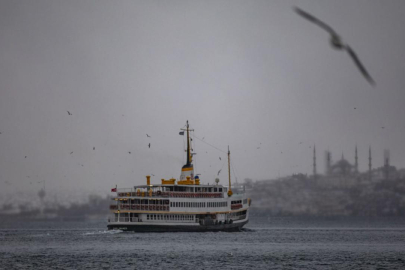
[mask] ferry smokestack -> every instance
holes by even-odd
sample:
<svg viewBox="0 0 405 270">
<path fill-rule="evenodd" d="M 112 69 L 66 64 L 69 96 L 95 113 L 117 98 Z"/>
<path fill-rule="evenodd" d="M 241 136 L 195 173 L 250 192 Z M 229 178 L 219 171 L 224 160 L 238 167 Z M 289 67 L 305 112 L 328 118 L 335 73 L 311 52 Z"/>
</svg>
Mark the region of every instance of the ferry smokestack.
<svg viewBox="0 0 405 270">
<path fill-rule="evenodd" d="M 152 176 L 147 175 L 149 176 L 146 176 L 147 181 L 147 185 L 150 186 L 150 177 Z"/>
</svg>

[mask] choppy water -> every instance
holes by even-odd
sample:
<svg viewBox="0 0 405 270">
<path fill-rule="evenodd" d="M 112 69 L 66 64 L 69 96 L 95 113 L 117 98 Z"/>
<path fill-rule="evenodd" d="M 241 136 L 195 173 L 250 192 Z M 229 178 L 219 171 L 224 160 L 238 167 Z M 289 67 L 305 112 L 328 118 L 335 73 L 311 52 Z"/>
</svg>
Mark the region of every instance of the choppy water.
<svg viewBox="0 0 405 270">
<path fill-rule="evenodd" d="M 131 233 L 106 231 L 106 222 L 58 223 L 52 222 L 10 223 L 4 222 L 0 223 L 0 269 L 111 269 L 232 269 L 405 269 L 405 219 L 372 219 L 280 218 L 258 219 L 253 217 L 244 232 L 228 233 Z"/>
</svg>

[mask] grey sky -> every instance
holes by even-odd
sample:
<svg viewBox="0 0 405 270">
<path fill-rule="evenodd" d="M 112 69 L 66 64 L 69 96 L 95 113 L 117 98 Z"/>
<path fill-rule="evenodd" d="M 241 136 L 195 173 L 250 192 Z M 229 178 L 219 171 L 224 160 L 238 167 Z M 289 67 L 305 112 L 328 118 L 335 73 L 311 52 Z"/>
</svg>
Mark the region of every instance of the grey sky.
<svg viewBox="0 0 405 270">
<path fill-rule="evenodd" d="M 163 178 L 179 177 L 184 158 L 183 139 L 178 132 L 188 119 L 196 131 L 195 135 L 224 150 L 230 145 L 233 164 L 240 182 L 245 178 L 264 179 L 298 172 L 312 173 L 312 144 L 317 145 L 318 171 L 324 172 L 324 150 L 329 149 L 335 161 L 343 152 L 348 161 L 353 161 L 354 145 L 358 145 L 360 169 L 366 170 L 368 146 L 372 146 L 374 167 L 383 164 L 383 149 L 390 149 L 392 165 L 405 168 L 405 52 L 405 1 L 389 1 L 0 1 L 0 194 L 12 194 L 17 190 L 37 192 L 42 185 L 37 183 L 44 179 L 52 192 L 75 191 L 105 193 L 116 184 L 123 186 L 144 183 L 146 174 L 154 174 L 153 183 Z M 377 83 L 376 87 L 370 86 L 346 53 L 331 49 L 327 32 L 298 16 L 292 9 L 298 6 L 332 26 L 354 50 Z M 225 155 L 195 140 L 196 166 L 203 182 L 212 182 L 224 163 Z M 223 184 L 227 177 L 224 169 L 221 176 Z"/>
</svg>

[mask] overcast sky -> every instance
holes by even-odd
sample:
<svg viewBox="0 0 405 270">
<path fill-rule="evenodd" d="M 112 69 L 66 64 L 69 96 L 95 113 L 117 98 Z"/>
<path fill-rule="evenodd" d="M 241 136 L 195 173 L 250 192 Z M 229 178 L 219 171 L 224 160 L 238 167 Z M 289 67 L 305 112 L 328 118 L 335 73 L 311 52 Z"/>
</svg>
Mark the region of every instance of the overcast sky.
<svg viewBox="0 0 405 270">
<path fill-rule="evenodd" d="M 383 165 L 383 149 L 391 149 L 391 164 L 401 168 L 405 167 L 405 1 L 100 1 L 8 1 L 0 0 L 0 194 L 12 196 L 17 190 L 37 194 L 44 179 L 49 192 L 90 192 L 104 194 L 114 186 L 125 187 L 145 183 L 145 175 L 153 173 L 152 182 L 159 183 L 161 178 L 178 178 L 185 159 L 183 148 L 184 140 L 178 133 L 188 119 L 196 136 L 224 151 L 230 146 L 232 163 L 239 182 L 246 178 L 260 180 L 302 172 L 310 174 L 312 170 L 312 146 L 316 143 L 318 172 L 324 172 L 324 151 L 330 149 L 334 162 L 343 155 L 352 163 L 354 159 L 354 146 L 358 145 L 360 170 L 367 170 L 368 147 L 372 146 L 374 167 Z M 347 53 L 330 48 L 328 33 L 294 13 L 292 6 L 298 6 L 332 26 L 355 51 L 377 84 L 374 88 L 365 80 Z M 201 173 L 202 182 L 213 182 L 219 169 L 224 168 L 220 175 L 221 183 L 226 184 L 226 155 L 195 139 L 196 173 Z"/>
</svg>

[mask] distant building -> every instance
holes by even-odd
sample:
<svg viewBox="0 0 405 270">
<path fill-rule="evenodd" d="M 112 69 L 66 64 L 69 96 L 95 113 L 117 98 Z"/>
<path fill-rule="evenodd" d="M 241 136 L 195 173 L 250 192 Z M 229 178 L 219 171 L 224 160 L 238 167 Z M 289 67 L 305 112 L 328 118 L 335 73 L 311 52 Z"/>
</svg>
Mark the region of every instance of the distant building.
<svg viewBox="0 0 405 270">
<path fill-rule="evenodd" d="M 397 171 L 396 167 L 390 165 L 390 157 L 388 149 L 384 151 L 384 161 L 381 167 L 378 167 L 372 170 L 371 163 L 371 148 L 369 148 L 369 158 L 368 156 L 369 165 L 368 172 L 360 173 L 358 169 L 358 158 L 357 145 L 355 151 L 355 157 L 354 164 L 352 164 L 344 158 L 343 153 L 341 159 L 333 163 L 332 160 L 332 155 L 330 151 L 326 151 L 325 156 L 325 165 L 326 163 L 325 175 L 324 175 L 326 179 L 334 179 L 341 178 L 347 179 L 352 178 L 368 180 L 378 180 L 399 178 L 403 178 L 404 172 L 402 171 Z M 348 184 L 347 182 L 344 183 Z"/>
<path fill-rule="evenodd" d="M 356 146 L 355 157 L 355 164 L 353 165 L 344 158 L 343 153 L 341 159 L 336 162 L 333 165 L 332 163 L 330 150 L 326 152 L 326 169 L 325 176 L 329 177 L 333 176 L 344 177 L 350 176 L 354 176 L 358 174 L 358 169 L 357 152 L 357 148 Z"/>
</svg>

